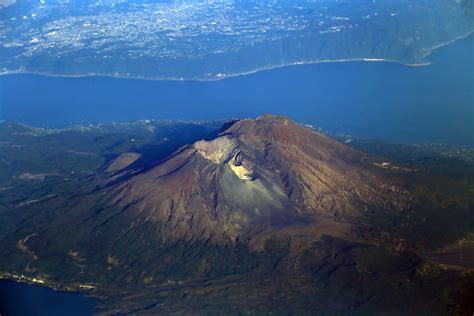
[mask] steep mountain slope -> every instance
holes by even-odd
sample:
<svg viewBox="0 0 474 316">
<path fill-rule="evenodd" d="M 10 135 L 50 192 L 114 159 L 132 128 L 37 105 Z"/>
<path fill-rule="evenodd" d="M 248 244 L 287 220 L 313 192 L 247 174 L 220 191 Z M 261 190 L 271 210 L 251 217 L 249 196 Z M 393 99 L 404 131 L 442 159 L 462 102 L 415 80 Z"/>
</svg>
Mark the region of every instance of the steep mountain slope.
<svg viewBox="0 0 474 316">
<path fill-rule="evenodd" d="M 410 198 L 409 193 L 381 177 L 369 157 L 323 135 L 296 124 L 283 117 L 267 115 L 253 120 L 245 120 L 236 122 L 212 141 L 201 141 L 183 148 L 166 161 L 137 174 L 114 189 L 114 203 L 126 201 L 135 204 L 140 215 L 160 223 L 163 230 L 178 238 L 186 236 L 206 239 L 212 236 L 227 237 L 233 239 L 252 230 L 259 230 L 264 226 L 282 226 L 307 223 L 310 215 L 321 215 L 339 218 L 347 216 L 362 217 L 368 208 L 392 209 L 396 212 L 408 207 Z"/>
</svg>

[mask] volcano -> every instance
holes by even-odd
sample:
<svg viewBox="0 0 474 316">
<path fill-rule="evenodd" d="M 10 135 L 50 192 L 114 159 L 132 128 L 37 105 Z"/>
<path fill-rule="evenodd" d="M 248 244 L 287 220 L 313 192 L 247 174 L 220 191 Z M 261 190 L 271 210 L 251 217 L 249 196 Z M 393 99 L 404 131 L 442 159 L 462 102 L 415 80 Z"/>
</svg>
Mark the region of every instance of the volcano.
<svg viewBox="0 0 474 316">
<path fill-rule="evenodd" d="M 461 307 L 472 284 L 464 274 L 441 269 L 421 254 L 435 242 L 428 238 L 446 230 L 452 221 L 439 221 L 442 205 L 413 169 L 399 166 L 386 159 L 369 155 L 282 116 L 265 115 L 258 118 L 232 121 L 210 138 L 183 146 L 165 158 L 145 164 L 139 163 L 142 156 L 136 153 L 123 153 L 99 174 L 61 191 L 31 203 L 22 203 L 2 220 L 6 232 L 2 238 L 2 270 L 59 289 L 88 291 L 89 295 L 101 298 L 104 313 L 213 313 L 224 310 L 230 313 L 298 312 L 375 312 L 387 309 L 420 313 L 453 310 L 453 299 Z M 445 290 L 450 293 L 441 301 L 438 294 Z M 431 251 L 430 258 L 439 256 Z"/>
<path fill-rule="evenodd" d="M 149 219 L 161 225 L 163 231 L 179 238 L 200 236 L 200 238 L 223 237 L 231 240 L 268 226 L 279 227 L 310 222 L 315 215 L 339 219 L 346 217 L 363 217 L 368 208 L 402 210 L 409 207 L 410 193 L 382 177 L 373 159 L 324 135 L 297 124 L 284 117 L 266 115 L 253 120 L 237 121 L 212 140 L 198 142 L 180 149 L 165 161 L 139 172 L 113 189 L 112 203 L 125 202 L 136 206 L 137 217 Z"/>
</svg>

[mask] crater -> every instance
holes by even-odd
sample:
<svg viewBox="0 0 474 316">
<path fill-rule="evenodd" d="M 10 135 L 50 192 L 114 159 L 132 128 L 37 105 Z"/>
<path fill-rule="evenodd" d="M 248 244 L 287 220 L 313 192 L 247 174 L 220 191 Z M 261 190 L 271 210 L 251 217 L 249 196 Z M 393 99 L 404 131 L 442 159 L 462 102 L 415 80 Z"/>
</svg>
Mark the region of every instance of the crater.
<svg viewBox="0 0 474 316">
<path fill-rule="evenodd" d="M 254 174 L 253 169 L 249 162 L 244 160 L 241 152 L 235 140 L 230 138 L 227 136 L 223 136 L 211 141 L 199 141 L 194 144 L 194 147 L 202 157 L 217 164 L 227 164 L 235 175 L 242 180 L 249 181 L 254 180 Z"/>
<path fill-rule="evenodd" d="M 222 136 L 212 141 L 204 141 L 204 140 L 196 142 L 193 147 L 206 159 L 215 162 L 213 163 L 221 164 L 231 159 L 237 147 L 236 141 L 226 136 Z"/>
</svg>

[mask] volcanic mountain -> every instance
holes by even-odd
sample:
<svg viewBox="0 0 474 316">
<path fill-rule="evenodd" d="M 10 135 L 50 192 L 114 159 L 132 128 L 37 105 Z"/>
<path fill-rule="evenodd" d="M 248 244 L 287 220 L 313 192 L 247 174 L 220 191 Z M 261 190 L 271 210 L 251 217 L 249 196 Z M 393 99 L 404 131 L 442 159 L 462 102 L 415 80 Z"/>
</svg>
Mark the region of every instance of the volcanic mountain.
<svg viewBox="0 0 474 316">
<path fill-rule="evenodd" d="M 368 208 L 402 210 L 408 207 L 410 194 L 380 176 L 378 168 L 369 157 L 324 135 L 297 124 L 284 117 L 266 115 L 253 120 L 242 120 L 234 123 L 211 141 L 200 141 L 180 149 L 165 161 L 138 173 L 113 189 L 113 203 L 124 202 L 135 205 L 138 216 L 160 223 L 163 232 L 168 232 L 176 237 L 195 236 L 206 239 L 212 236 L 234 239 L 253 230 L 260 230 L 266 226 L 284 226 L 309 222 L 311 216 L 320 215 L 336 218 L 351 217 L 362 217 Z"/>
<path fill-rule="evenodd" d="M 231 314 L 276 312 L 305 313 L 309 310 L 330 313 L 359 311 L 366 313 L 400 309 L 422 314 L 428 311 L 453 311 L 452 301 L 464 305 L 473 284 L 465 274 L 438 269 L 433 263 L 422 258 L 422 252 L 445 244 L 435 236 L 450 236 L 450 243 L 462 236 L 465 215 L 470 213 L 469 201 L 459 203 L 448 194 L 444 202 L 441 194 L 433 192 L 413 170 L 356 150 L 328 136 L 279 116 L 265 115 L 258 118 L 231 122 L 211 137 L 182 147 L 163 159 L 142 165 L 139 153 L 123 153 L 94 175 L 81 182 L 41 188 L 44 198 L 17 204 L 12 210 L 3 212 L 1 224 L 0 269 L 16 275 L 23 274 L 54 287 L 72 290 L 88 290 L 90 295 L 102 298 L 107 312 L 179 314 L 213 313 L 225 310 Z M 428 258 L 439 260 L 439 252 L 430 252 Z M 445 206 L 455 202 L 450 213 Z"/>
</svg>

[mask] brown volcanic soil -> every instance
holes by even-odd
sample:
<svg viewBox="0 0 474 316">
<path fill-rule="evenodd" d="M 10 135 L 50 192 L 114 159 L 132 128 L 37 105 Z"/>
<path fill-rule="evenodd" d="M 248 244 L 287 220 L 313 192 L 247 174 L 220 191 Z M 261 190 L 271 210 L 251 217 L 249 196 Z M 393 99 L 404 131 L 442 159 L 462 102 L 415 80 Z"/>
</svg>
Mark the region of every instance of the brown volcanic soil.
<svg viewBox="0 0 474 316">
<path fill-rule="evenodd" d="M 232 240 L 262 228 L 309 224 L 315 215 L 341 220 L 350 217 L 364 217 L 367 209 L 389 209 L 397 212 L 408 208 L 411 198 L 410 193 L 393 181 L 387 180 L 371 158 L 328 137 L 296 124 L 286 118 L 267 115 L 253 120 L 244 120 L 236 122 L 212 141 L 203 141 L 183 148 L 167 160 L 129 179 L 115 189 L 115 202 L 122 201 L 135 204 L 141 215 L 158 223 L 163 231 L 178 239 L 186 236 L 204 239 Z"/>
</svg>

